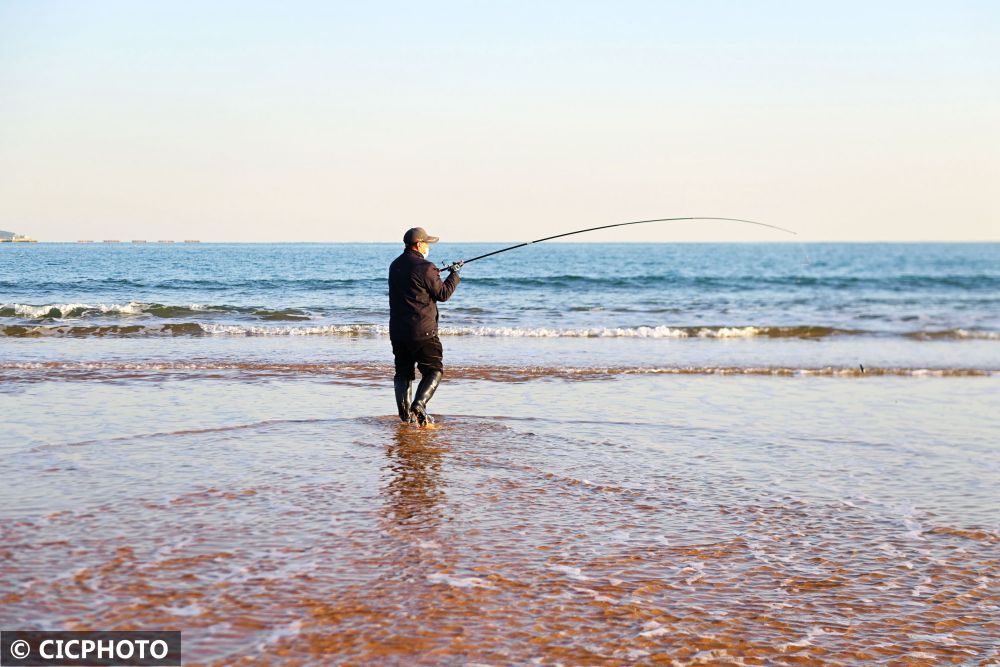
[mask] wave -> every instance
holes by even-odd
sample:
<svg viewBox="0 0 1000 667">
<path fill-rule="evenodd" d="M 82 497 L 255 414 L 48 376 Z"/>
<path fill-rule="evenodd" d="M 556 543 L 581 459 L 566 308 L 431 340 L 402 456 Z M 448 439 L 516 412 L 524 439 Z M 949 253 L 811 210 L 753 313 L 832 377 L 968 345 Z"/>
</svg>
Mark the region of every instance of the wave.
<svg viewBox="0 0 1000 667">
<path fill-rule="evenodd" d="M 143 304 L 135 302 L 123 304 L 52 303 L 54 304 L 37 305 L 14 303 L 7 303 L 0 306 L 0 317 L 19 317 L 32 320 L 81 318 L 90 315 L 138 315 L 143 313 Z"/>
<path fill-rule="evenodd" d="M 995 331 L 969 330 L 959 328 L 946 330 L 911 332 L 904 334 L 907 337 L 920 340 L 972 339 L 975 340 L 1000 340 L 1000 332 Z"/>
<path fill-rule="evenodd" d="M 296 308 L 270 309 L 264 307 L 220 305 L 190 304 L 186 306 L 132 301 L 124 304 L 57 303 L 38 305 L 11 303 L 0 304 L 0 317 L 16 317 L 28 320 L 77 320 L 95 317 L 106 318 L 116 316 L 126 317 L 149 316 L 166 319 L 172 319 L 184 317 L 202 317 L 213 313 L 246 315 L 258 319 L 271 321 L 280 320 L 307 320 L 312 318 L 307 311 Z"/>
<path fill-rule="evenodd" d="M 794 326 L 704 326 L 690 327 L 650 326 L 610 328 L 557 329 L 540 327 L 442 327 L 438 333 L 443 336 L 493 337 L 500 338 L 617 338 L 669 339 L 737 339 L 760 338 L 818 340 L 831 337 L 872 336 L 899 336 L 919 341 L 960 340 L 1000 340 L 1000 331 L 956 329 L 891 333 L 810 325 Z M 319 325 L 251 325 L 198 322 L 168 322 L 151 324 L 114 324 L 98 325 L 48 324 L 0 324 L 0 337 L 110 337 L 155 336 L 324 336 L 375 337 L 388 335 L 388 327 L 384 325 L 360 323 Z M 253 311 L 261 319 L 297 319 L 282 311 L 275 311 L 274 317 L 258 314 L 266 311 Z"/>
<path fill-rule="evenodd" d="M 343 278 L 272 278 L 250 279 L 237 278 L 231 279 L 208 278 L 200 279 L 165 279 L 99 278 L 81 279 L 77 281 L 61 280 L 40 280 L 36 281 L 14 280 L 0 280 L 0 288 L 9 288 L 54 291 L 64 289 L 77 290 L 82 287 L 90 290 L 130 288 L 172 290 L 197 290 L 216 291 L 232 289 L 278 289 L 298 291 L 303 290 L 334 290 L 340 288 L 378 283 L 385 284 L 386 278 L 381 275 L 377 277 Z"/>
<path fill-rule="evenodd" d="M 155 379 L 177 374 L 196 377 L 224 378 L 236 376 L 259 377 L 275 377 L 330 376 L 353 380 L 387 379 L 393 372 L 392 364 L 355 362 L 289 363 L 208 360 L 193 362 L 170 361 L 98 362 L 0 362 L 0 380 L 42 381 L 55 378 L 86 380 L 118 377 Z M 900 367 L 870 368 L 825 366 L 819 367 L 666 366 L 662 367 L 627 366 L 599 367 L 483 366 L 448 366 L 447 373 L 450 378 L 517 382 L 536 379 L 592 380 L 630 375 L 715 375 L 801 377 L 846 377 L 859 378 L 872 376 L 939 377 L 999 376 L 1000 369 Z"/>
<path fill-rule="evenodd" d="M 463 335 L 497 337 L 568 338 L 740 338 L 762 337 L 783 338 L 821 338 L 837 335 L 849 335 L 867 333 L 862 331 L 818 326 L 764 327 L 748 326 L 684 327 L 657 326 L 643 326 L 639 327 L 568 329 L 501 327 L 447 327 L 440 330 L 443 335 Z"/>
<path fill-rule="evenodd" d="M 182 335 L 193 336 L 204 335 L 205 331 L 199 323 L 169 323 L 153 325 L 100 325 L 84 326 L 62 325 L 0 325 L 0 336 L 19 338 L 54 337 L 117 337 L 140 336 L 177 336 Z"/>
<path fill-rule="evenodd" d="M 189 322 L 155 324 L 61 325 L 22 324 L 0 325 L 0 336 L 23 338 L 48 337 L 124 337 L 147 336 L 287 336 L 291 335 L 368 336 L 388 335 L 388 327 L 379 325 L 333 325 L 306 327 L 276 326 L 247 326 Z"/>
</svg>

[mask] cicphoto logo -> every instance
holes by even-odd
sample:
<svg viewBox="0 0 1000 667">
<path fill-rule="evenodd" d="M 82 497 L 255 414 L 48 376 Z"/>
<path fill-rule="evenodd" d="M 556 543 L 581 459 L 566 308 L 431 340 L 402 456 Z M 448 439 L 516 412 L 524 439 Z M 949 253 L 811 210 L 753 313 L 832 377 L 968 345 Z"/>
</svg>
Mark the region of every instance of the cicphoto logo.
<svg viewBox="0 0 1000 667">
<path fill-rule="evenodd" d="M 181 665 L 181 633 L 177 631 L 108 631 L 104 632 L 12 631 L 0 631 L 0 666 L 52 666 L 75 665 L 116 666 L 168 666 Z"/>
</svg>

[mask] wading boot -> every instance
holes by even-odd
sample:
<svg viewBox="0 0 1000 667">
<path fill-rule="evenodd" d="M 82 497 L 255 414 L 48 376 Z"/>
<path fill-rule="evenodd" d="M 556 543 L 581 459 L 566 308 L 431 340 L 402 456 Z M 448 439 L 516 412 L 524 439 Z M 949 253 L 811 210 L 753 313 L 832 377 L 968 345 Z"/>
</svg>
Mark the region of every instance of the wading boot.
<svg viewBox="0 0 1000 667">
<path fill-rule="evenodd" d="M 414 419 L 410 412 L 411 396 L 411 381 L 400 378 L 394 378 L 395 397 L 399 416 L 402 422 L 407 423 L 412 422 Z"/>
<path fill-rule="evenodd" d="M 423 375 L 417 389 L 416 394 L 410 406 L 410 413 L 412 417 L 421 427 L 434 422 L 426 411 L 426 406 L 432 397 L 443 375 L 442 371 L 431 371 L 430 373 Z"/>
</svg>

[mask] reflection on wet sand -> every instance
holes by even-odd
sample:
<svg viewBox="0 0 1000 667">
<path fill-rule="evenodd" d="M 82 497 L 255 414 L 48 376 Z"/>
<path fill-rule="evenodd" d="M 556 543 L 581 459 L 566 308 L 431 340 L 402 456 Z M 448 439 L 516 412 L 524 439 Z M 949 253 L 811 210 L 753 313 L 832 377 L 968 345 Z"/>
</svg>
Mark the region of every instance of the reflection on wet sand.
<svg viewBox="0 0 1000 667">
<path fill-rule="evenodd" d="M 433 531 L 440 522 L 442 514 L 441 502 L 445 499 L 444 483 L 441 472 L 443 447 L 439 444 L 438 429 L 422 428 L 400 423 L 392 436 L 393 441 L 386 450 L 389 461 L 387 465 L 389 477 L 384 489 L 386 518 L 399 528 Z"/>
<path fill-rule="evenodd" d="M 953 464 L 948 477 L 939 476 L 938 459 L 868 442 L 856 446 L 805 436 L 718 428 L 719 417 L 689 427 L 630 421 L 575 420 L 564 412 L 556 418 L 444 416 L 435 430 L 402 426 L 395 416 L 251 421 L 225 428 L 160 431 L 150 437 L 120 436 L 33 447 L 8 458 L 14 478 L 78 494 L 61 510 L 9 512 L 0 528 L 0 627 L 92 629 L 182 629 L 185 665 L 571 664 L 576 665 L 691 664 L 989 664 L 997 659 L 999 537 L 985 510 L 996 487 L 976 487 L 976 474 Z M 966 479 L 953 514 L 904 502 L 916 484 L 928 498 L 943 499 L 958 474 Z M 868 494 L 859 489 L 866 476 L 876 477 Z M 816 400 L 836 399 L 825 385 Z"/>
</svg>

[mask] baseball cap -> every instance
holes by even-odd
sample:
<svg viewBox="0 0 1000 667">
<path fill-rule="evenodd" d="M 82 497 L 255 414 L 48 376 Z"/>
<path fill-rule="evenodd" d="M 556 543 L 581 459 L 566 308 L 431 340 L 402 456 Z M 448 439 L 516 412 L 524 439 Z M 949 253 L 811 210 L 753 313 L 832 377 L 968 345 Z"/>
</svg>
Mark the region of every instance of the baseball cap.
<svg viewBox="0 0 1000 667">
<path fill-rule="evenodd" d="M 439 237 L 429 235 L 424 228 L 420 227 L 410 228 L 404 235 L 403 240 L 405 245 L 409 246 L 419 242 L 434 243 L 439 242 Z"/>
</svg>

